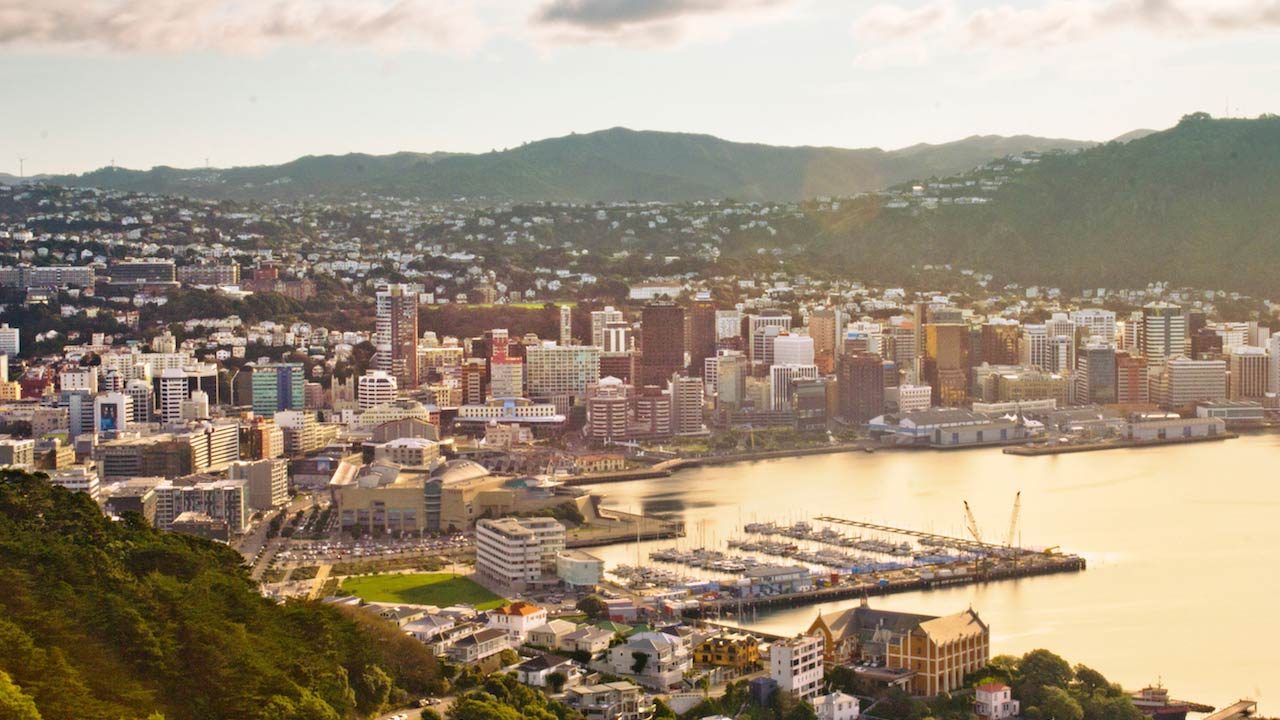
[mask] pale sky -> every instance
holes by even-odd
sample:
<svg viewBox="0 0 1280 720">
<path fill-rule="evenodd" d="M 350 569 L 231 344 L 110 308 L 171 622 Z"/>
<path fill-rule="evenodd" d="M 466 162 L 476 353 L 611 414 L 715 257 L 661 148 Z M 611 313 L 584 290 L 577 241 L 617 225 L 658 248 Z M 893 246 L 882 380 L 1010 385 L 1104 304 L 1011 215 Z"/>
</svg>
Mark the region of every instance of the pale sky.
<svg viewBox="0 0 1280 720">
<path fill-rule="evenodd" d="M 920 142 L 944 142 L 975 134 L 1027 134 L 1101 140 L 1141 127 L 1166 128 L 1190 111 L 1251 116 L 1280 109 L 1280 0 L 502 0 L 0 0 L 0 84 L 6 91 L 0 118 L 0 172 L 16 173 L 22 156 L 27 174 L 84 171 L 112 163 L 128 167 L 269 164 L 308 154 L 411 151 L 487 151 L 547 137 L 612 127 L 699 132 L 750 142 L 893 148 Z"/>
</svg>

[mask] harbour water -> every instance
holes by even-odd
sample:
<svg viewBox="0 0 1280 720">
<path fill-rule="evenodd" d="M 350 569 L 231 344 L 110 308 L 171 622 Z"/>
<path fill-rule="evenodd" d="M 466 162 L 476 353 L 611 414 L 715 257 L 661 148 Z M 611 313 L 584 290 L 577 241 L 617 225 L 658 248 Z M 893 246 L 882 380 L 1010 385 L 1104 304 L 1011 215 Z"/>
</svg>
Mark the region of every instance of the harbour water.
<svg viewBox="0 0 1280 720">
<path fill-rule="evenodd" d="M 993 449 L 946 452 L 844 453 L 683 470 L 670 477 L 596 486 L 608 506 L 685 520 L 688 533 L 682 547 L 721 546 L 750 521 L 792 522 L 828 515 L 966 537 L 962 501 L 970 502 L 985 540 L 999 542 L 1007 535 L 1015 493 L 1023 492 L 1017 542 L 1026 547 L 1058 546 L 1088 559 L 1088 571 L 874 598 L 875 606 L 935 614 L 953 613 L 972 605 L 992 627 L 993 652 L 1018 654 L 1039 647 L 1050 648 L 1073 662 L 1088 664 L 1132 690 L 1161 679 L 1176 697 L 1222 706 L 1244 696 L 1259 700 L 1264 715 L 1280 698 L 1280 488 L 1275 463 L 1280 457 L 1280 435 L 1249 435 L 1227 442 L 1038 457 L 1014 457 Z M 805 630 L 815 615 L 858 602 L 849 601 L 781 610 L 742 618 L 743 624 L 783 635 Z M 608 565 L 646 563 L 651 550 L 672 546 L 671 540 L 592 548 Z"/>
</svg>

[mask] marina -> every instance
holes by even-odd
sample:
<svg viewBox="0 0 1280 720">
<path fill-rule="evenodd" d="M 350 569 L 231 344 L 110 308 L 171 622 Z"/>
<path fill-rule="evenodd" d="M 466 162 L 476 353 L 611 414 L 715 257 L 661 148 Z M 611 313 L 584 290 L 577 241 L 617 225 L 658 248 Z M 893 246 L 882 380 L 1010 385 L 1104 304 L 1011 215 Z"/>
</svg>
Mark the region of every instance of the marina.
<svg viewBox="0 0 1280 720">
<path fill-rule="evenodd" d="M 816 551 L 820 546 L 900 564 L 916 559 L 881 555 L 782 536 L 745 533 L 747 523 L 772 521 L 781 528 L 802 521 L 853 536 L 912 542 L 918 552 L 937 550 L 960 557 L 966 550 L 935 544 L 934 535 L 974 544 L 963 508 L 967 499 L 987 544 L 1004 545 L 1013 497 L 1022 490 L 1021 518 L 1012 545 L 1041 553 L 1055 545 L 1084 559 L 1087 572 L 1025 573 L 982 582 L 902 577 L 891 592 L 865 587 L 874 607 L 941 616 L 972 605 L 993 627 L 993 653 L 1020 654 L 1043 647 L 1097 669 L 1129 688 L 1143 688 L 1158 676 L 1182 698 L 1223 699 L 1280 693 L 1280 666 L 1271 650 L 1280 639 L 1274 630 L 1248 622 L 1188 622 L 1189 618 L 1268 616 L 1280 583 L 1275 559 L 1264 550 L 1280 545 L 1280 526 L 1272 520 L 1280 502 L 1280 488 L 1265 473 L 1233 472 L 1222 482 L 1209 481 L 1226 468 L 1268 467 L 1280 452 L 1280 435 L 1246 432 L 1234 441 L 1177 444 L 1112 452 L 1019 457 L 991 449 L 954 453 L 906 452 L 846 453 L 684 469 L 669 477 L 593 486 L 612 505 L 655 517 L 683 520 L 688 531 L 685 539 L 618 544 L 592 549 L 610 567 L 623 563 L 661 569 L 706 585 L 697 598 L 741 581 L 746 577 L 648 560 L 650 552 L 677 546 L 681 551 L 704 547 L 786 566 L 802 563 L 728 547 L 727 541 L 786 543 Z M 858 604 L 860 589 L 818 593 L 803 603 L 762 597 L 739 615 L 736 598 L 701 600 L 706 615 L 762 632 L 788 637 L 809 627 L 815 616 Z M 874 528 L 821 522 L 823 516 L 922 533 L 892 537 Z M 1186 577 L 1193 567 L 1200 586 L 1222 592 L 1190 592 Z M 1233 655 L 1230 665 L 1202 661 L 1225 648 Z M 810 567 L 805 577 L 829 577 L 830 568 Z M 1248 594 L 1233 592 L 1243 581 L 1252 589 Z M 1119 634 L 1141 642 L 1115 642 Z M 1006 566 L 997 555 L 991 566 Z M 916 576 L 930 568 L 914 566 Z"/>
</svg>

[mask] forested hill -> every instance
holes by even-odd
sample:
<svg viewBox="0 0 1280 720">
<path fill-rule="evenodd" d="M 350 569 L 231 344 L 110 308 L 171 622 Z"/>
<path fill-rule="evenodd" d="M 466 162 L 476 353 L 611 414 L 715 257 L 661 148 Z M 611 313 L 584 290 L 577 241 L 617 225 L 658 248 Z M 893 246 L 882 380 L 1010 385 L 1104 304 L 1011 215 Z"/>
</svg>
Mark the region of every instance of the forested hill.
<svg viewBox="0 0 1280 720">
<path fill-rule="evenodd" d="M 117 523 L 104 518 L 93 500 L 9 469 L 0 473 L 0 698 L 0 717 L 18 720 L 114 720 L 163 717 L 172 720 L 339 720 L 369 716 L 406 692 L 421 693 L 438 688 L 438 667 L 429 650 L 388 624 L 361 613 L 310 603 L 275 604 L 258 595 L 234 550 L 209 541 L 155 531 L 137 516 Z"/>
<path fill-rule="evenodd" d="M 877 148 L 788 147 L 732 142 L 708 135 L 614 129 L 535 141 L 518 147 L 480 154 L 423 154 L 308 156 L 283 165 L 213 169 L 154 168 L 146 171 L 106 168 L 81 175 L 51 176 L 43 179 L 56 184 L 230 199 L 294 199 L 309 196 L 347 196 L 364 192 L 442 200 L 466 197 L 480 201 L 682 201 L 728 197 L 744 200 L 782 201 L 882 189 L 907 180 L 961 172 L 998 157 L 1030 150 L 1077 149 L 1092 143 L 1024 136 L 975 136 L 939 145 L 923 144 L 888 152 Z"/>
<path fill-rule="evenodd" d="M 1275 294 L 1275 269 L 1280 262 L 1280 118 L 1216 119 L 1196 113 L 1185 117 L 1176 127 L 1124 143 L 1114 142 L 1075 153 L 1051 155 L 1017 172 L 983 205 L 942 205 L 936 209 L 890 209 L 880 199 L 848 204 L 837 217 L 829 218 L 806 249 L 814 261 L 883 271 L 920 263 L 955 263 L 1019 281 L 1069 287 L 1130 287 L 1156 279 L 1199 287 Z"/>
</svg>

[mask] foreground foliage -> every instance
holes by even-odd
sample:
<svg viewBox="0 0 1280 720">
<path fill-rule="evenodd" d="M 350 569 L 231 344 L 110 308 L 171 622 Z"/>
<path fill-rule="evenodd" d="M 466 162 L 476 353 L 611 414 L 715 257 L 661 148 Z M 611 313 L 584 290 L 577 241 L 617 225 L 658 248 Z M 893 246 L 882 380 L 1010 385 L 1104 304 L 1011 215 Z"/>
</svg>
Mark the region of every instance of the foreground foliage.
<svg viewBox="0 0 1280 720">
<path fill-rule="evenodd" d="M 277 605 L 259 596 L 236 553 L 223 545 L 187 536 L 157 532 L 135 515 L 117 523 L 105 518 L 91 498 L 49 485 L 37 476 L 6 470 L 0 476 L 0 639 L 0 714 L 31 720 L 116 720 L 160 715 L 171 719 L 324 720 L 365 717 L 413 694 L 440 690 L 437 663 L 423 645 L 401 635 L 393 626 L 357 611 L 301 602 Z"/>
</svg>

